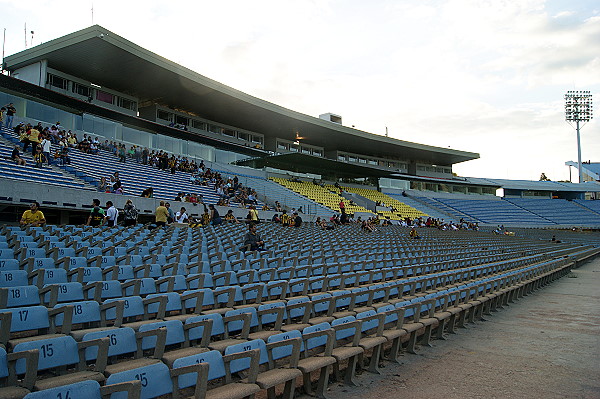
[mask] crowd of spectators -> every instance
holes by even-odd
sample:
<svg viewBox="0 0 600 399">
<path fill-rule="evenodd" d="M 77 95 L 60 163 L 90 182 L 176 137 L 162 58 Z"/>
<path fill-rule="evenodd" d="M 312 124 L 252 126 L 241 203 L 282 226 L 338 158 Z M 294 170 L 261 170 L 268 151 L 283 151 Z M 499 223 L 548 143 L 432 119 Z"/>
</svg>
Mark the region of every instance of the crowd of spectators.
<svg viewBox="0 0 600 399">
<path fill-rule="evenodd" d="M 59 122 L 50 126 L 43 126 L 41 122 L 36 125 L 21 123 L 13 128 L 14 135 L 17 135 L 21 144 L 23 153 L 26 153 L 30 147 L 35 166 L 41 167 L 45 164 L 50 165 L 56 162 L 59 165 L 70 165 L 71 161 L 70 152 L 76 149 L 89 154 L 97 154 L 100 147 L 100 143 L 97 137 L 94 138 L 85 134 L 81 140 L 70 130 L 63 129 Z M 17 146 L 13 151 L 10 159 L 18 165 L 26 165 L 26 161 L 20 152 L 20 147 Z M 52 152 L 52 145 L 56 146 Z"/>
</svg>

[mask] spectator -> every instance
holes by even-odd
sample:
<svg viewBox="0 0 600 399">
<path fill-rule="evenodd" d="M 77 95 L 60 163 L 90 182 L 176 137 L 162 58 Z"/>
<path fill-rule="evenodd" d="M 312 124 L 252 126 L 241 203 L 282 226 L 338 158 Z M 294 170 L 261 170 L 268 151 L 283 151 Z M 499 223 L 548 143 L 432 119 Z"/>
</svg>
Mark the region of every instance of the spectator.
<svg viewBox="0 0 600 399">
<path fill-rule="evenodd" d="M 101 177 L 98 187 L 98 191 L 101 192 L 109 192 L 108 183 L 106 177 Z"/>
<path fill-rule="evenodd" d="M 218 212 L 218 211 L 213 204 L 211 204 L 209 205 L 210 211 L 210 218 L 212 226 L 216 226 L 221 224 L 222 222 L 222 220 Z"/>
<path fill-rule="evenodd" d="M 248 213 L 247 219 L 251 222 L 254 223 L 259 223 L 259 216 L 255 206 L 253 205 L 251 205 L 249 210 Z"/>
<path fill-rule="evenodd" d="M 69 155 L 69 150 L 68 146 L 63 146 L 60 151 L 59 156 L 60 161 L 61 159 L 62 165 L 70 165 L 71 163 L 71 161 Z"/>
<path fill-rule="evenodd" d="M 9 104 L 5 106 L 6 110 L 6 122 L 5 127 L 11 129 L 13 124 L 13 119 L 16 112 L 16 108 L 14 107 L 13 103 L 9 103 Z"/>
<path fill-rule="evenodd" d="M 114 193 L 120 194 L 124 193 L 123 192 L 122 184 L 120 180 L 118 180 L 113 184 L 112 188 Z"/>
<path fill-rule="evenodd" d="M 51 163 L 50 155 L 51 143 L 47 136 L 43 136 L 45 137 L 41 140 L 42 151 L 46 160 L 48 164 L 49 167 Z"/>
<path fill-rule="evenodd" d="M 46 160 L 41 147 L 38 147 L 33 157 L 34 158 L 35 166 L 35 167 L 40 168 L 42 168 L 43 164 Z"/>
<path fill-rule="evenodd" d="M 421 238 L 418 233 L 414 226 L 412 227 L 409 234 L 410 238 L 415 239 L 419 239 Z"/>
<path fill-rule="evenodd" d="M 281 222 L 283 226 L 289 226 L 290 224 L 290 216 L 288 215 L 286 210 L 283 210 L 282 213 L 281 218 Z"/>
<path fill-rule="evenodd" d="M 1 107 L 0 110 L 0 128 L 3 125 L 4 117 L 6 110 L 6 108 L 5 107 Z"/>
<path fill-rule="evenodd" d="M 128 199 L 123 209 L 124 213 L 124 221 L 123 225 L 126 226 L 134 226 L 137 224 L 138 212 L 137 208 L 134 206 L 131 199 Z"/>
<path fill-rule="evenodd" d="M 35 154 L 37 147 L 41 140 L 40 137 L 40 132 L 36 129 L 32 127 L 30 127 L 26 132 L 26 139 L 24 142 L 24 151 L 25 151 L 30 143 L 32 146 L 32 156 Z"/>
<path fill-rule="evenodd" d="M 93 227 L 99 226 L 103 223 L 105 218 L 105 214 L 104 210 L 100 206 L 100 199 L 94 199 L 92 203 L 92 209 L 86 223 L 87 226 L 95 226 Z"/>
<path fill-rule="evenodd" d="M 188 215 L 187 215 L 185 207 L 182 207 L 180 211 L 175 214 L 175 222 L 180 223 L 188 223 L 189 219 Z"/>
<path fill-rule="evenodd" d="M 264 250 L 265 243 L 260 235 L 257 231 L 256 224 L 251 222 L 249 225 L 249 229 L 245 236 L 242 250 L 247 251 L 251 251 Z"/>
<path fill-rule="evenodd" d="M 20 147 L 16 145 L 12 152 L 11 156 L 11 160 L 17 164 L 15 165 L 24 166 L 26 165 L 26 160 L 21 157 L 19 149 Z"/>
<path fill-rule="evenodd" d="M 204 211 L 202 215 L 201 214 L 201 219 L 200 223 L 202 227 L 205 227 L 209 225 L 210 221 L 210 214 L 208 209 L 205 205 L 204 207 Z"/>
<path fill-rule="evenodd" d="M 240 223 L 235 216 L 232 209 L 229 209 L 224 217 L 224 220 L 229 222 L 236 223 Z"/>
<path fill-rule="evenodd" d="M 299 216 L 297 212 L 295 212 L 294 215 L 294 227 L 300 227 L 302 224 L 302 218 Z"/>
<path fill-rule="evenodd" d="M 151 187 L 148 188 L 142 191 L 141 197 L 148 198 L 153 198 L 153 188 Z"/>
<path fill-rule="evenodd" d="M 169 215 L 167 221 L 168 224 L 173 223 L 173 222 L 175 219 L 175 214 L 173 210 L 170 206 L 170 203 L 166 201 L 165 206 L 167 208 Z"/>
<path fill-rule="evenodd" d="M 24 227 L 29 226 L 35 227 L 44 225 L 46 222 L 44 215 L 39 209 L 40 205 L 36 200 L 30 204 L 30 209 L 25 211 L 24 212 L 20 221 L 20 225 Z"/>
<path fill-rule="evenodd" d="M 115 227 L 117 224 L 118 216 L 118 212 L 117 208 L 113 205 L 112 201 L 107 201 L 106 206 L 107 210 L 106 211 L 106 215 L 104 220 L 104 224 L 106 224 L 110 227 Z"/>
<path fill-rule="evenodd" d="M 169 213 L 166 207 L 165 208 L 165 203 L 164 201 L 160 201 L 159 206 L 156 208 L 155 213 L 155 222 L 157 227 L 164 227 L 166 224 L 168 219 Z"/>
<path fill-rule="evenodd" d="M 280 219 L 278 214 L 276 213 L 275 213 L 272 218 L 271 221 L 274 223 L 280 223 L 281 221 L 281 219 Z"/>
</svg>

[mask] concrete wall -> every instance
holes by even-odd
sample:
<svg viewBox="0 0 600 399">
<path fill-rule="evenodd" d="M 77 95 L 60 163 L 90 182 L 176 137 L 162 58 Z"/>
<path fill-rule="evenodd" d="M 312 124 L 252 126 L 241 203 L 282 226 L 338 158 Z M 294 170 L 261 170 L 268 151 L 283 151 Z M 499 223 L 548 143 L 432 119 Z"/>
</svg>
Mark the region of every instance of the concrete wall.
<svg viewBox="0 0 600 399">
<path fill-rule="evenodd" d="M 162 200 L 99 192 L 92 190 L 87 190 L 58 187 L 40 183 L 22 182 L 8 179 L 0 178 L 1 192 L 0 204 L 26 206 L 33 201 L 38 201 L 41 205 L 42 210 L 49 208 L 67 211 L 71 210 L 84 211 L 89 210 L 93 199 L 98 198 L 103 206 L 107 201 L 111 200 L 118 209 L 122 209 L 127 199 L 131 199 L 141 215 L 152 216 Z M 199 217 L 204 211 L 202 204 L 196 205 L 184 202 L 168 201 L 174 211 L 179 211 L 181 207 L 185 207 L 188 214 Z M 236 218 L 245 218 L 248 212 L 246 208 L 216 206 L 218 211 L 222 217 L 231 208 Z M 276 212 L 259 210 L 259 218 L 263 220 L 270 220 Z M 302 219 L 308 222 L 314 220 L 314 216 L 301 214 Z"/>
<path fill-rule="evenodd" d="M 17 70 L 12 73 L 12 76 L 30 83 L 40 86 L 45 87 L 46 80 L 47 64 L 47 60 L 43 60 L 32 64 L 28 65 Z"/>
</svg>

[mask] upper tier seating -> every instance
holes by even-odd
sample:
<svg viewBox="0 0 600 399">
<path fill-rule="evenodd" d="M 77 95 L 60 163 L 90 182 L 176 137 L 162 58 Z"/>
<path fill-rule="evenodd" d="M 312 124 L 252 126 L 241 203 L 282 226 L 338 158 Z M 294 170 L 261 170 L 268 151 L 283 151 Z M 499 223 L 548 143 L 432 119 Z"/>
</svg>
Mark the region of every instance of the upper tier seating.
<svg viewBox="0 0 600 399">
<path fill-rule="evenodd" d="M 22 146 L 20 146 L 20 152 L 22 157 L 27 162 L 26 166 L 22 166 L 16 165 L 10 158 L 15 145 L 19 144 L 17 139 L 15 144 L 11 146 L 8 142 L 0 139 L 0 173 L 2 177 L 27 182 L 32 182 L 48 184 L 62 187 L 84 189 L 91 189 L 93 188 L 81 182 L 76 180 L 71 176 L 67 175 L 55 168 L 51 168 L 44 164 L 42 168 L 35 167 L 35 163 L 31 155 L 30 149 L 24 154 L 22 150 Z M 4 127 L 0 128 L 3 137 L 7 138 L 9 137 L 14 139 L 14 137 L 8 134 L 8 130 L 7 131 Z"/>
<path fill-rule="evenodd" d="M 388 217 L 392 220 L 401 220 L 407 217 L 413 219 L 421 217 L 425 217 L 428 215 L 419 210 L 381 192 L 372 189 L 343 186 L 343 189 L 349 192 L 358 194 L 375 202 L 380 202 L 384 204 L 388 207 L 392 207 L 396 209 L 396 211 L 378 211 L 378 214 L 384 217 Z"/>
<path fill-rule="evenodd" d="M 491 224 L 524 224 L 534 226 L 554 225 L 554 222 L 543 217 L 530 212 L 510 202 L 500 199 L 469 199 L 447 198 L 439 198 L 417 197 L 421 200 L 425 201 L 432 206 L 438 206 L 445 211 L 455 216 L 457 221 L 461 217 L 467 221 L 472 221 Z"/>
<path fill-rule="evenodd" d="M 331 189 L 314 184 L 310 182 L 296 182 L 281 178 L 271 178 L 272 180 L 289 189 L 307 197 L 319 203 L 336 212 L 340 211 L 339 203 L 344 200 L 346 212 L 350 214 L 353 214 L 357 212 L 373 213 L 361 206 L 346 204 L 347 200 L 340 195 L 334 192 L 335 188 Z"/>
<path fill-rule="evenodd" d="M 576 225 L 585 224 L 589 225 L 594 224 L 600 226 L 600 214 L 596 213 L 585 207 L 585 201 L 581 207 L 578 202 L 573 202 L 562 199 L 538 199 L 516 198 L 507 198 L 506 201 L 516 205 L 532 213 L 549 220 L 557 224 Z"/>
<path fill-rule="evenodd" d="M 62 167 L 66 170 L 97 185 L 102 177 L 106 177 L 109 181 L 114 172 L 119 172 L 125 194 L 139 196 L 143 190 L 152 187 L 154 191 L 154 198 L 172 200 L 181 192 L 201 194 L 205 204 L 216 204 L 219 198 L 212 184 L 207 187 L 190 183 L 190 173 L 176 171 L 174 175 L 167 170 L 160 170 L 154 167 L 137 163 L 128 157 L 125 163 L 119 162 L 117 157 L 108 151 L 99 150 L 98 154 L 88 154 L 72 148 L 69 153 L 71 164 Z M 33 173 L 37 182 L 53 182 L 72 187 L 94 189 L 71 178 L 64 176 L 60 172 L 47 168 L 42 169 L 32 168 L 32 161 L 28 160 L 28 166 L 24 168 L 29 174 Z M 14 133 L 5 129 L 2 135 L 19 143 Z M 54 179 L 38 177 L 40 173 L 44 174 L 55 175 Z M 0 153 L 9 151 L 8 147 L 4 146 L 0 142 Z M 9 161 L 11 170 L 20 170 L 25 167 L 17 167 Z M 59 147 L 52 145 L 52 153 Z M 258 201 L 257 207 L 261 207 L 263 203 Z M 0 169 L 4 164 L 0 162 Z"/>
</svg>

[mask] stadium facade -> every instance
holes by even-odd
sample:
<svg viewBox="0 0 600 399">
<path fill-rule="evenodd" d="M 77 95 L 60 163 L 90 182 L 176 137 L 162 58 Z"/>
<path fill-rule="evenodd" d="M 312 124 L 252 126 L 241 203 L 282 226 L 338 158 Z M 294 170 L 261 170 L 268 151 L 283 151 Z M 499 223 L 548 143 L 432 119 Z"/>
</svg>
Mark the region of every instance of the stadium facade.
<svg viewBox="0 0 600 399">
<path fill-rule="evenodd" d="M 15 103 L 17 111 L 16 120 L 49 124 L 59 121 L 64 129 L 140 146 L 202 160 L 221 167 L 232 173 L 247 174 L 264 178 L 297 176 L 306 179 L 319 178 L 327 181 L 366 182 L 382 191 L 394 192 L 411 191 L 425 195 L 471 195 L 475 197 L 494 197 L 499 189 L 503 189 L 503 196 L 509 198 L 585 199 L 586 194 L 600 192 L 600 184 L 592 181 L 581 184 L 503 180 L 454 176 L 452 169 L 454 164 L 479 158 L 479 154 L 399 140 L 343 126 L 339 115 L 325 114 L 319 118 L 306 115 L 257 98 L 222 84 L 157 55 L 100 26 L 96 25 L 6 57 L 3 68 L 9 75 L 0 75 L 0 103 Z"/>
</svg>

